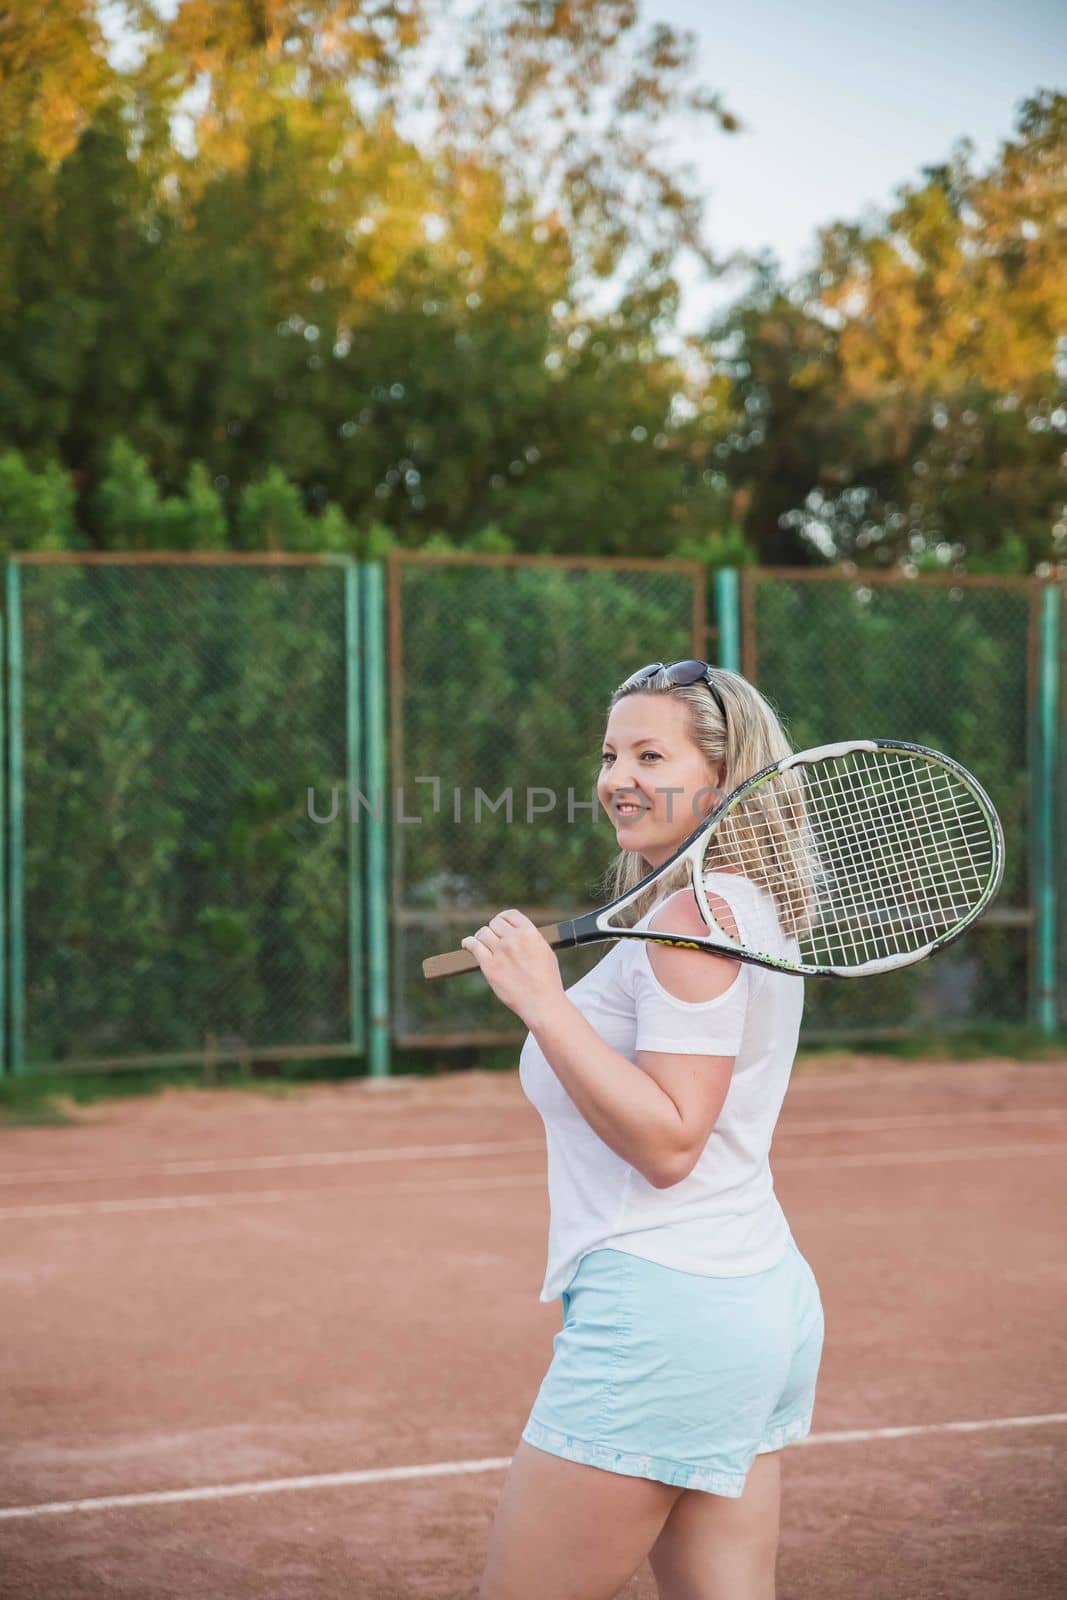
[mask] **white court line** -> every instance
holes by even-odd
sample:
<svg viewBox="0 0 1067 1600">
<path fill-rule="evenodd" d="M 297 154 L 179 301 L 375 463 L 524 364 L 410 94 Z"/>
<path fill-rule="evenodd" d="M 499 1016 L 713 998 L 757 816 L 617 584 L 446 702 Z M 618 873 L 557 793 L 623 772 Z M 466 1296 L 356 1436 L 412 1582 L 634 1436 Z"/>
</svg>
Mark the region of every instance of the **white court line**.
<svg viewBox="0 0 1067 1600">
<path fill-rule="evenodd" d="M 79 1170 L 69 1167 L 62 1169 L 30 1169 L 0 1174 L 0 1184 L 14 1184 L 27 1181 L 76 1182 L 84 1178 L 105 1179 L 120 1176 L 152 1176 L 251 1170 L 277 1169 L 388 1162 L 400 1159 L 449 1159 L 498 1154 L 510 1154 L 517 1151 L 544 1149 L 544 1136 L 536 1139 L 438 1145 L 421 1145 L 304 1153 L 294 1152 L 248 1157 L 185 1159 L 146 1164 Z"/>
<path fill-rule="evenodd" d="M 320 1489 L 499 1470 L 509 1466 L 512 1458 L 499 1457 L 401 1467 L 318 1474 L 162 1491 L 136 1493 L 0 1508 L 0 1520 L 24 1519 L 66 1513 L 249 1496 L 306 1489 Z M 1067 1412 L 1038 1415 L 815 1433 L 793 1442 L 787 1447 L 863 1442 L 955 1432 L 980 1432 L 999 1428 L 1036 1426 L 1067 1422 Z"/>
<path fill-rule="evenodd" d="M 238 1171 L 293 1169 L 392 1162 L 399 1160 L 436 1160 L 507 1154 L 544 1148 L 543 1138 L 489 1142 L 406 1146 L 318 1152 L 292 1152 L 258 1156 L 174 1159 L 153 1164 L 120 1164 L 99 1168 L 26 1169 L 0 1173 L 0 1186 L 34 1182 L 70 1183 L 140 1176 L 163 1176 Z M 879 1131 L 980 1122 L 997 1123 L 1067 1119 L 1067 1107 L 1039 1107 L 903 1114 L 890 1116 L 779 1123 L 775 1137 L 808 1137 L 814 1134 Z"/>
<path fill-rule="evenodd" d="M 246 1203 L 271 1203 L 334 1192 L 348 1197 L 372 1194 L 438 1193 L 536 1185 L 543 1188 L 545 1180 L 542 1172 L 512 1176 L 392 1182 L 348 1185 L 309 1186 L 267 1191 L 234 1191 L 215 1193 L 28 1205 L 0 1208 L 0 1221 L 48 1217 L 145 1212 Z M 1005 1145 L 920 1151 L 873 1152 L 831 1156 L 787 1157 L 775 1160 L 774 1170 L 815 1169 L 822 1171 L 844 1167 L 925 1163 L 1049 1154 L 1065 1155 L 1067 1142 L 1051 1142 L 1042 1144 Z"/>
</svg>

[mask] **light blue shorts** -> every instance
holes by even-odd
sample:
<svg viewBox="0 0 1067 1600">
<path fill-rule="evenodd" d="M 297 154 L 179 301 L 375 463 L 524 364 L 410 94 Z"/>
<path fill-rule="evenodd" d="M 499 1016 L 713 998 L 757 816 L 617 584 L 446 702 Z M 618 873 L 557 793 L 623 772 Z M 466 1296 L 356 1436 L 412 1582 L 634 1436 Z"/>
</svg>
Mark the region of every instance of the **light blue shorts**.
<svg viewBox="0 0 1067 1600">
<path fill-rule="evenodd" d="M 792 1238 L 780 1263 L 749 1275 L 711 1277 L 679 1271 L 609 1247 L 585 1254 L 562 1297 L 564 1324 L 553 1340 L 554 1355 L 521 1436 L 525 1441 L 549 1453 L 625 1475 L 642 1477 L 739 1498 L 754 1457 L 804 1437 L 810 1430 L 824 1331 L 823 1304 L 813 1270 Z"/>
</svg>

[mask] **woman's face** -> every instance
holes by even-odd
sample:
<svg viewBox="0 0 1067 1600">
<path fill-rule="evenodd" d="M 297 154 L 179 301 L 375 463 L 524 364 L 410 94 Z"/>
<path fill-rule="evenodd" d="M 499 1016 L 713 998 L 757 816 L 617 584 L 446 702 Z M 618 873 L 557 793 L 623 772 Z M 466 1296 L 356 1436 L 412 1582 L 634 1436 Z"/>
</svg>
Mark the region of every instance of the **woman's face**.
<svg viewBox="0 0 1067 1600">
<path fill-rule="evenodd" d="M 687 708 L 683 701 L 669 694 L 634 693 L 624 696 L 610 711 L 602 746 L 603 756 L 597 787 L 598 798 L 613 823 L 620 848 L 638 851 L 652 869 L 668 860 L 721 798 L 722 771 L 709 768 L 700 749 L 689 738 Z M 636 808 L 627 814 L 627 802 Z"/>
</svg>

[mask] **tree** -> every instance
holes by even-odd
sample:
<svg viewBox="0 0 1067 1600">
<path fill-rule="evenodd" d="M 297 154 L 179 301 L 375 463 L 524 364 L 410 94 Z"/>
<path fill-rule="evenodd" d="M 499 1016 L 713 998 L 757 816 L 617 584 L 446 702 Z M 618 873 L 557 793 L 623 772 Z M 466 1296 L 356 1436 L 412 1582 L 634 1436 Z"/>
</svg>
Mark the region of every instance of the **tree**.
<svg viewBox="0 0 1067 1600">
<path fill-rule="evenodd" d="M 143 53 L 93 105 L 75 147 L 56 160 L 26 140 L 11 155 L 5 199 L 17 222 L 0 275 L 0 437 L 39 464 L 57 454 L 76 477 L 87 534 L 102 540 L 96 493 L 117 433 L 144 457 L 163 495 L 181 495 L 190 461 L 201 461 L 233 514 L 242 489 L 272 464 L 300 487 L 312 511 L 336 501 L 357 530 L 388 516 L 402 542 L 420 543 L 434 527 L 461 538 L 490 523 L 521 548 L 596 548 L 669 553 L 677 536 L 699 541 L 730 524 L 721 478 L 696 462 L 708 417 L 679 364 L 658 348 L 678 302 L 669 259 L 697 213 L 683 181 L 672 181 L 650 147 L 656 121 L 680 108 L 735 125 L 714 96 L 684 90 L 693 47 L 661 27 L 635 43 L 637 8 L 610 0 L 566 6 L 518 3 L 477 12 L 464 41 L 467 78 L 438 63 L 424 93 L 436 122 L 417 139 L 400 126 L 435 19 L 429 8 L 350 4 L 184 4 L 171 16 L 137 6 Z M 618 270 L 630 249 L 631 286 L 608 311 L 582 304 L 588 277 Z M 537 127 L 553 129 L 541 169 L 533 167 Z M 515 114 L 504 118 L 493 101 L 505 79 Z"/>
<path fill-rule="evenodd" d="M 973 173 L 966 142 L 945 166 L 926 168 L 922 186 L 901 186 L 897 208 L 875 226 L 836 223 L 820 234 L 820 260 L 811 274 L 789 289 L 767 268 L 752 292 L 713 333 L 712 347 L 731 362 L 728 455 L 753 496 L 749 530 L 765 560 L 782 559 L 782 552 L 892 563 L 935 552 L 938 561 L 1001 562 L 1001 546 L 1010 538 L 1025 570 L 1067 553 L 1062 465 L 1067 369 L 1067 285 L 1062 272 L 1060 231 L 1067 186 L 1067 96 L 1043 91 L 1020 107 L 1017 130 L 986 174 Z"/>
<path fill-rule="evenodd" d="M 114 91 L 117 77 L 109 62 L 95 0 L 55 0 L 44 6 L 37 0 L 7 0 L 0 18 L 0 152 L 6 154 L 29 146 L 53 162 L 70 153 L 101 101 Z M 132 7 L 119 6 L 128 16 Z"/>
</svg>

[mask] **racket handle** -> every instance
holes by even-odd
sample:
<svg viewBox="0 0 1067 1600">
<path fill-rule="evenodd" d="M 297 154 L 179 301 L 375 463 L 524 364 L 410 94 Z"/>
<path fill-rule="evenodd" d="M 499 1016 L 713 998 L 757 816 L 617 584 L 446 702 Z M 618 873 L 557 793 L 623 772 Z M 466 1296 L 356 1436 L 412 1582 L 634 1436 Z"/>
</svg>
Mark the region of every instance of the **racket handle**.
<svg viewBox="0 0 1067 1600">
<path fill-rule="evenodd" d="M 477 958 L 465 949 L 461 949 L 425 958 L 422 963 L 423 976 L 428 979 L 444 977 L 479 969 Z M 560 924 L 540 926 L 538 930 L 553 948 L 560 942 Z"/>
</svg>

